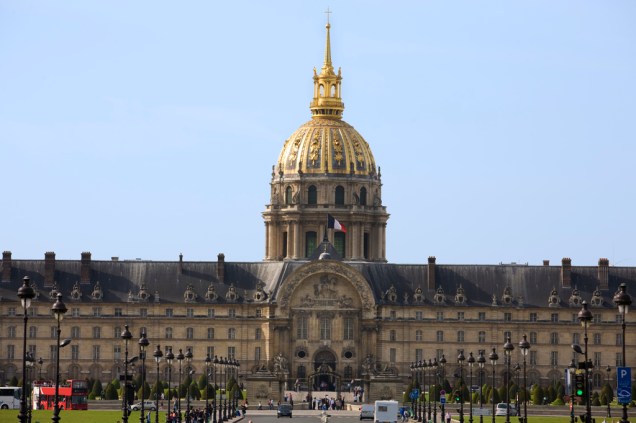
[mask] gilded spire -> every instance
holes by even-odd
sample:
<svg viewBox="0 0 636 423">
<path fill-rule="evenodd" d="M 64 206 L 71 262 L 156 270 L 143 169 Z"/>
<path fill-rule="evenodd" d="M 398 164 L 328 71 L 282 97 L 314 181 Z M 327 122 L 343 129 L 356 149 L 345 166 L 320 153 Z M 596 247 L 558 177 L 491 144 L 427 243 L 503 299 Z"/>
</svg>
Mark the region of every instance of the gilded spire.
<svg viewBox="0 0 636 423">
<path fill-rule="evenodd" d="M 331 26 L 328 19 L 326 26 L 326 44 L 324 58 L 324 62 L 320 74 L 317 75 L 314 67 L 314 93 L 312 102 L 310 104 L 310 109 L 314 118 L 318 117 L 322 118 L 341 119 L 344 108 L 344 104 L 341 98 L 341 73 L 339 68 L 338 75 L 335 74 L 331 59 L 330 34 L 330 30 Z M 327 14 L 331 13 L 328 9 Z"/>
</svg>

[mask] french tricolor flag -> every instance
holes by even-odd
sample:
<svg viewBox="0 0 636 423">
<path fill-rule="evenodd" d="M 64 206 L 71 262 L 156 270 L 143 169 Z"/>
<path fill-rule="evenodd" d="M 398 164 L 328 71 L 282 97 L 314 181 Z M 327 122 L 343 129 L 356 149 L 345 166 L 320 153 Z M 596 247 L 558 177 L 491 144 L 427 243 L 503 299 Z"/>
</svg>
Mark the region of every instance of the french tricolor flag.
<svg viewBox="0 0 636 423">
<path fill-rule="evenodd" d="M 333 217 L 332 215 L 328 214 L 328 228 L 331 228 L 346 233 L 346 229 L 345 226 L 341 224 L 338 220 Z"/>
</svg>

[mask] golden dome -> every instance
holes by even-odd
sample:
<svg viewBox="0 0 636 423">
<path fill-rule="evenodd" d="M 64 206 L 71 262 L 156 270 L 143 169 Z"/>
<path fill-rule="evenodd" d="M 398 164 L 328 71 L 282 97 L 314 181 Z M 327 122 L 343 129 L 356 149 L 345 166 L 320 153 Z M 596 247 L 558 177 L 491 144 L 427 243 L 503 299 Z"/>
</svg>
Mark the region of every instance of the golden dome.
<svg viewBox="0 0 636 423">
<path fill-rule="evenodd" d="M 340 69 L 335 73 L 331 60 L 330 37 L 330 23 L 326 24 L 326 44 L 324 62 L 319 75 L 314 67 L 314 92 L 310 107 L 313 119 L 304 124 L 287 139 L 280 154 L 277 164 L 279 176 L 286 176 L 308 174 L 333 174 L 369 176 L 375 176 L 376 172 L 375 160 L 368 144 L 354 128 L 342 120 L 342 114 L 344 107 L 341 96 L 341 82 L 342 78 Z"/>
</svg>

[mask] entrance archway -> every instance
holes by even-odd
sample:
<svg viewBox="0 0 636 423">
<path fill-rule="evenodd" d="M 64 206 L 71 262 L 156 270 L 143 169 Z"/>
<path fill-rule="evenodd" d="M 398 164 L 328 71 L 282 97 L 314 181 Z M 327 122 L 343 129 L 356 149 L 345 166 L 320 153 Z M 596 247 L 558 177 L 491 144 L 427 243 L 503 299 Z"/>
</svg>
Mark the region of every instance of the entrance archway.
<svg viewBox="0 0 636 423">
<path fill-rule="evenodd" d="M 335 372 L 337 362 L 335 354 L 329 350 L 321 350 L 314 355 L 313 366 L 313 372 L 308 378 L 309 385 L 313 391 L 338 391 L 340 387 L 340 381 L 341 377 Z"/>
</svg>

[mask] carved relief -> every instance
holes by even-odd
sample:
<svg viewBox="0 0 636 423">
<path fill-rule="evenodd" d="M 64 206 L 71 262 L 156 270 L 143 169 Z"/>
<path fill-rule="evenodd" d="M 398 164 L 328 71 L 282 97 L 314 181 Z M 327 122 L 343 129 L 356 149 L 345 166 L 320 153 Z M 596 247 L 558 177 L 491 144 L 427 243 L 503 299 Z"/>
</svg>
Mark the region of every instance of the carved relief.
<svg viewBox="0 0 636 423">
<path fill-rule="evenodd" d="M 225 299 L 229 302 L 235 302 L 238 300 L 239 296 L 236 290 L 236 289 L 232 283 L 229 288 L 227 294 L 226 292 Z"/>
<path fill-rule="evenodd" d="M 579 307 L 582 302 L 582 298 L 581 298 L 579 290 L 575 287 L 573 290 L 571 295 L 569 299 L 569 304 L 570 306 Z"/>
<path fill-rule="evenodd" d="M 604 301 L 603 300 L 602 295 L 598 287 L 597 287 L 593 294 L 592 299 L 591 297 L 590 304 L 594 307 L 599 307 L 603 306 Z"/>
<path fill-rule="evenodd" d="M 436 294 L 435 294 L 433 299 L 436 304 L 444 304 L 446 300 L 443 288 L 441 286 L 436 290 Z"/>
<path fill-rule="evenodd" d="M 184 301 L 187 303 L 195 302 L 197 297 L 197 295 L 192 285 L 188 284 L 185 291 L 183 295 Z"/>
<path fill-rule="evenodd" d="M 91 294 L 91 299 L 95 301 L 101 301 L 103 297 L 103 293 L 99 282 L 98 280 L 95 284 L 95 285 Z"/>
<path fill-rule="evenodd" d="M 79 283 L 76 281 L 71 292 L 70 296 L 72 300 L 77 301 L 81 299 L 82 294 L 80 288 Z"/>
<path fill-rule="evenodd" d="M 49 293 L 49 297 L 52 301 L 57 299 L 57 296 L 59 292 L 59 289 L 56 282 L 54 282 L 52 287 Z"/>
<path fill-rule="evenodd" d="M 461 305 L 465 304 L 467 299 L 465 295 L 465 292 L 462 286 L 460 285 L 457 290 L 455 297 L 455 303 L 459 305 Z"/>
<path fill-rule="evenodd" d="M 218 298 L 218 294 L 216 293 L 214 285 L 211 282 L 207 289 L 205 296 L 206 301 L 211 302 L 215 302 Z"/>
<path fill-rule="evenodd" d="M 397 298 L 397 291 L 395 287 L 395 286 L 392 285 L 386 292 L 385 294 L 385 298 L 390 302 L 396 302 Z"/>
<path fill-rule="evenodd" d="M 553 289 L 550 294 L 549 298 L 548 299 L 548 307 L 557 307 L 561 304 L 561 300 L 556 289 Z"/>
<path fill-rule="evenodd" d="M 503 294 L 501 298 L 502 304 L 507 305 L 509 305 L 513 303 L 513 298 L 511 288 L 508 286 L 504 288 L 504 290 Z"/>
<path fill-rule="evenodd" d="M 425 299 L 425 295 L 424 297 L 423 290 L 419 287 L 417 288 L 416 288 L 413 298 L 416 303 L 423 303 Z"/>
</svg>

